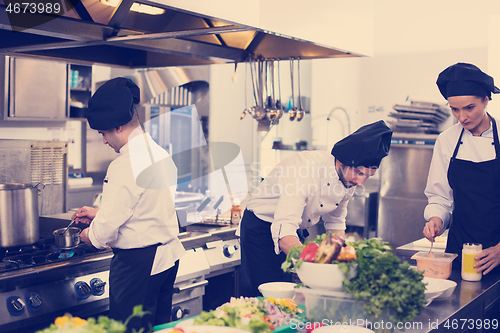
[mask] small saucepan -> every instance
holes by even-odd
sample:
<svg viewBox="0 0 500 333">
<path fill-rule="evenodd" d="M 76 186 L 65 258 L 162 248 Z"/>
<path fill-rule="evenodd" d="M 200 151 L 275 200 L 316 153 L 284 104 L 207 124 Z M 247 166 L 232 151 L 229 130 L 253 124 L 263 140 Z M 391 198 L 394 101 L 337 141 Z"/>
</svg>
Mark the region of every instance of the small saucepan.
<svg viewBox="0 0 500 333">
<path fill-rule="evenodd" d="M 55 243 L 58 248 L 63 249 L 69 249 L 74 248 L 78 246 L 80 242 L 80 237 L 81 229 L 76 227 L 70 227 L 70 228 L 63 228 L 55 230 L 53 233 L 55 237 Z"/>
</svg>

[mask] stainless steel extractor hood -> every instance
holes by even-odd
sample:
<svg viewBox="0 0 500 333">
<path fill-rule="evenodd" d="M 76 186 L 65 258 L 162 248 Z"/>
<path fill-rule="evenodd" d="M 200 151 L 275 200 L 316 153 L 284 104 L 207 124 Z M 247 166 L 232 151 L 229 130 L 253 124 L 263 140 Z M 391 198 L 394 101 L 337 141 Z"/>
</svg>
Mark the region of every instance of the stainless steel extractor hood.
<svg viewBox="0 0 500 333">
<path fill-rule="evenodd" d="M 281 59 L 297 58 L 306 59 L 360 56 L 346 51 L 319 45 L 299 39 L 281 35 L 260 29 L 230 22 L 167 6 L 158 2 L 140 0 L 142 4 L 150 5 L 161 9 L 162 13 L 158 15 L 150 15 L 131 10 L 134 0 L 118 0 L 115 8 L 104 4 L 104 0 L 61 0 L 64 15 L 19 13 L 15 15 L 12 11 L 14 2 L 7 0 L 0 0 L 0 53 L 13 56 L 18 55 L 44 57 L 74 62 L 94 63 L 131 68 L 143 68 L 200 65 L 243 62 L 250 58 Z"/>
</svg>

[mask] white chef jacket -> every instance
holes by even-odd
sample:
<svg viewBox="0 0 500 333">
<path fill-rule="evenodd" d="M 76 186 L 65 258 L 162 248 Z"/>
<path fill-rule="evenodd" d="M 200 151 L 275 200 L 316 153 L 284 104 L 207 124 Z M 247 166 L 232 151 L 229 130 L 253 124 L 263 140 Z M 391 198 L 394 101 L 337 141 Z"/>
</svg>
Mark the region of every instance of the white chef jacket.
<svg viewBox="0 0 500 333">
<path fill-rule="evenodd" d="M 435 144 L 428 177 L 425 193 L 428 199 L 428 204 L 424 211 L 424 218 L 428 221 L 431 217 L 436 216 L 442 219 L 443 223 L 443 231 L 448 227 L 453 209 L 453 191 L 449 184 L 447 175 L 449 164 L 463 127 L 459 122 L 441 133 L 438 137 Z M 476 162 L 482 162 L 492 160 L 496 158 L 495 148 L 493 144 L 493 131 L 491 121 L 490 122 L 490 128 L 478 136 L 473 136 L 469 130 L 465 129 L 461 140 L 464 144 L 461 144 L 456 157 L 458 159 Z M 477 182 L 487 182 L 487 179 L 478 179 Z"/>
<path fill-rule="evenodd" d="M 94 246 L 101 249 L 107 247 L 123 249 L 140 248 L 159 243 L 154 260 L 151 275 L 160 273 L 173 266 L 176 260 L 180 258 L 185 252 L 183 245 L 177 237 L 179 231 L 175 207 L 171 191 L 165 179 L 177 179 L 177 170 L 167 152 L 155 143 L 148 134 L 142 134 L 131 139 L 120 150 L 120 156 L 109 165 L 103 186 L 102 200 L 100 208 L 89 228 L 89 238 Z M 149 189 L 138 185 L 136 180 L 138 173 L 157 161 L 161 167 L 160 173 L 150 174 L 151 184 Z M 169 177 L 163 177 L 168 173 Z"/>
<path fill-rule="evenodd" d="M 252 211 L 259 219 L 272 223 L 271 231 L 276 254 L 280 254 L 278 240 L 289 235 L 297 236 L 296 229 L 305 229 L 319 222 L 321 215 L 327 229 L 345 230 L 345 220 L 347 213 L 347 203 L 354 193 L 355 187 L 347 189 L 339 179 L 335 165 L 335 158 L 327 151 L 304 151 L 288 157 L 276 166 L 252 194 L 246 208 Z"/>
</svg>

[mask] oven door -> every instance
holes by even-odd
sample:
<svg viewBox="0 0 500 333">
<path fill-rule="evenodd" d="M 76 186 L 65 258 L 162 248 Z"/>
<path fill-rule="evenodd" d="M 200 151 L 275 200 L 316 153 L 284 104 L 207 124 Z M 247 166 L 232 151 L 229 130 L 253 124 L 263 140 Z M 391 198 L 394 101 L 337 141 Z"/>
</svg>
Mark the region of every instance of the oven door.
<svg viewBox="0 0 500 333">
<path fill-rule="evenodd" d="M 209 283 L 203 276 L 201 277 L 174 284 L 174 292 L 172 300 L 172 321 L 176 321 L 180 319 L 200 315 L 203 309 L 203 297 L 205 293 L 205 286 Z"/>
</svg>

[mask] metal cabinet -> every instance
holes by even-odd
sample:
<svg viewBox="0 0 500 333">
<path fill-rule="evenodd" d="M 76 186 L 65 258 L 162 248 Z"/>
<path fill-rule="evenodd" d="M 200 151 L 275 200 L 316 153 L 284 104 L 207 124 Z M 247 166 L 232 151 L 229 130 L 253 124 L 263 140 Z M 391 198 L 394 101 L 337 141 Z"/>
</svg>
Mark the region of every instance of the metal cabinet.
<svg viewBox="0 0 500 333">
<path fill-rule="evenodd" d="M 68 104 L 68 64 L 61 62 L 41 59 L 9 57 L 4 57 L 3 71 L 6 78 L 3 82 L 3 95 L 2 100 L 4 105 L 2 119 L 7 120 L 39 120 L 43 119 L 54 120 L 65 120 L 67 116 Z"/>
</svg>

